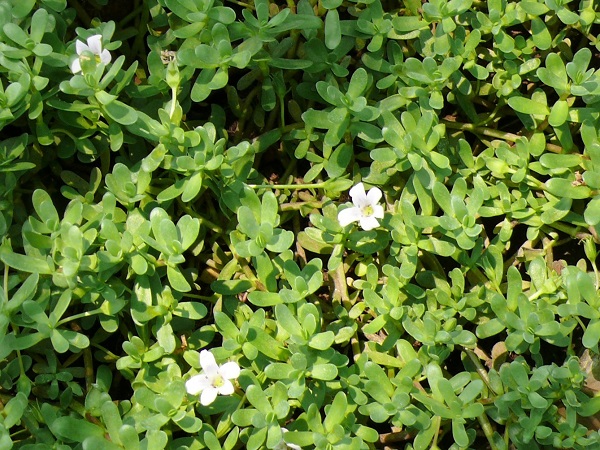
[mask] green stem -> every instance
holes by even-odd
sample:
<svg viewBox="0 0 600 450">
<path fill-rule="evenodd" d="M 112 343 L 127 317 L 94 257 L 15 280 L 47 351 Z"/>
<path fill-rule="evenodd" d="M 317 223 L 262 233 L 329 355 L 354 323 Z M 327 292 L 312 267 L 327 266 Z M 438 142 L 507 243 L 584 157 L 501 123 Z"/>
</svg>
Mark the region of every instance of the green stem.
<svg viewBox="0 0 600 450">
<path fill-rule="evenodd" d="M 86 347 L 88 348 L 83 349 L 84 371 L 85 380 L 86 386 L 86 392 L 90 392 L 94 383 L 94 377 L 93 360 L 92 353 L 90 347 Z"/>
<path fill-rule="evenodd" d="M 102 313 L 101 308 L 97 308 L 97 309 L 77 314 L 74 315 L 63 319 L 57 322 L 56 327 L 58 327 L 68 322 L 82 318 L 88 317 Z"/>
<path fill-rule="evenodd" d="M 231 3 L 250 9 L 250 10 L 254 10 L 255 9 L 254 6 L 244 2 L 242 2 L 238 0 L 227 0 Z"/>
<path fill-rule="evenodd" d="M 480 359 L 477 356 L 472 350 L 468 349 L 464 349 L 465 352 L 469 357 L 475 366 L 478 374 L 491 391 L 496 393 L 492 386 L 489 378 L 488 373 L 481 363 Z"/>
<path fill-rule="evenodd" d="M 456 122 L 445 120 L 439 121 L 444 124 L 447 128 L 470 132 L 481 135 L 492 137 L 511 142 L 515 142 L 524 137 L 519 135 L 490 128 L 477 126 L 473 124 Z M 563 153 L 562 147 L 552 144 L 546 143 L 546 150 L 555 153 Z"/>
<path fill-rule="evenodd" d="M 595 287 L 596 291 L 599 289 L 600 285 L 600 275 L 597 268 L 595 261 L 591 261 L 591 265 L 595 274 Z"/>
<path fill-rule="evenodd" d="M 344 270 L 343 263 L 340 263 L 334 272 L 330 272 L 330 276 L 331 276 L 334 282 L 334 290 L 333 297 L 334 301 L 339 301 L 344 308 L 348 311 L 351 309 L 352 305 L 351 305 L 347 289 L 346 274 Z"/>
<path fill-rule="evenodd" d="M 169 116 L 172 121 L 177 105 L 177 86 L 171 88 L 171 92 L 172 96 L 171 105 Z"/>
<path fill-rule="evenodd" d="M 8 282 L 9 272 L 9 266 L 5 264 L 4 269 L 4 280 L 3 284 L 4 296 L 5 301 L 8 302 L 9 296 Z M 21 356 L 20 349 L 16 349 L 17 357 L 19 364 L 20 374 L 21 378 L 26 376 L 25 369 Z M 11 327 L 15 336 L 19 336 L 19 331 L 18 326 L 11 322 Z"/>
<path fill-rule="evenodd" d="M 4 299 L 7 303 L 8 302 L 9 296 L 8 286 L 9 266 L 5 264 L 4 269 L 4 280 L 3 285 L 4 295 Z"/>
<path fill-rule="evenodd" d="M 93 345 L 96 349 L 97 348 L 106 354 L 111 360 L 116 361 L 120 358 L 120 357 L 112 352 L 101 345 L 96 343 L 92 343 L 92 347 Z"/>
<path fill-rule="evenodd" d="M 199 219 L 201 225 L 207 226 L 214 232 L 218 234 L 222 234 L 224 232 L 223 228 L 206 218 L 201 216 L 195 211 L 183 202 L 179 196 L 178 201 L 178 206 L 185 212 L 191 216 L 195 218 Z"/>
<path fill-rule="evenodd" d="M 322 208 L 323 204 L 322 202 L 318 201 L 309 201 L 305 202 L 289 203 L 284 203 L 280 205 L 280 210 L 283 211 L 293 211 L 301 209 L 302 207 L 309 206 L 313 208 L 318 209 Z"/>
<path fill-rule="evenodd" d="M 326 187 L 326 182 L 320 182 L 322 183 L 296 184 L 266 184 L 248 185 L 249 188 L 256 189 L 268 188 L 271 189 L 289 189 L 293 190 L 312 189 L 320 189 Z"/>
<path fill-rule="evenodd" d="M 144 49 L 146 33 L 138 33 L 135 39 L 131 48 L 131 56 L 135 57 L 136 54 L 142 61 L 146 62 L 146 53 Z M 137 28 L 140 29 L 146 29 L 147 27 L 149 16 L 149 10 L 147 7 L 143 7 L 142 10 L 140 24 Z"/>
<path fill-rule="evenodd" d="M 540 181 L 532 176 L 530 175 L 526 175 L 525 179 L 528 184 L 533 187 L 538 189 L 545 190 L 546 190 L 546 188 L 545 184 Z"/>
<path fill-rule="evenodd" d="M 239 143 L 242 139 L 245 128 L 246 123 L 250 117 L 252 110 L 253 110 L 251 106 L 254 99 L 259 93 L 260 86 L 256 86 L 256 87 L 252 89 L 246 98 L 241 108 L 242 114 L 238 122 L 238 128 L 235 134 L 233 143 L 235 144 Z"/>
<path fill-rule="evenodd" d="M 267 291 L 267 290 L 263 283 L 259 280 L 250 267 L 247 260 L 239 256 L 231 244 L 229 244 L 230 251 L 238 263 L 248 280 L 254 285 L 257 290 L 263 291 Z"/>
<path fill-rule="evenodd" d="M 424 264 L 427 263 L 429 269 L 435 271 L 441 275 L 445 274 L 445 270 L 441 264 L 434 255 L 425 251 L 421 251 L 421 259 Z"/>
<path fill-rule="evenodd" d="M 185 293 L 184 292 L 184 297 L 197 299 L 200 300 L 206 301 L 212 303 L 216 303 L 217 299 L 215 296 L 204 296 L 195 294 Z"/>
<path fill-rule="evenodd" d="M 339 302 L 346 311 L 350 311 L 353 305 L 352 304 L 348 292 L 348 288 L 343 261 L 330 275 L 334 283 L 333 302 Z M 354 362 L 360 357 L 361 353 L 360 341 L 358 337 L 358 331 L 356 331 L 350 341 Z"/>
<path fill-rule="evenodd" d="M 138 6 L 121 20 L 119 22 L 119 29 L 121 29 L 125 28 L 125 24 L 126 24 L 133 19 L 139 17 L 142 6 Z"/>
<path fill-rule="evenodd" d="M 69 2 L 76 12 L 78 17 L 82 22 L 84 24 L 85 28 L 89 28 L 91 23 L 91 18 L 84 7 L 77 1 L 79 0 L 69 0 Z"/>
<path fill-rule="evenodd" d="M 572 227 L 564 223 L 558 222 L 553 222 L 553 223 L 549 225 L 549 226 L 570 236 L 573 238 L 577 238 L 580 232 L 580 227 Z"/>
<path fill-rule="evenodd" d="M 483 431 L 490 445 L 490 450 L 499 450 L 494 441 L 494 436 L 493 438 L 494 431 L 488 419 L 487 414 L 484 413 L 477 417 Z"/>
</svg>

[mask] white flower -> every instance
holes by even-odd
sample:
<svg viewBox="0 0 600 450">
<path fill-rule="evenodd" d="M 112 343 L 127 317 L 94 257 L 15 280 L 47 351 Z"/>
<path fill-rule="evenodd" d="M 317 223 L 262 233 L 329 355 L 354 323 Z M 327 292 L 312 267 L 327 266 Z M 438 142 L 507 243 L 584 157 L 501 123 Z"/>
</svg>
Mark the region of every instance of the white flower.
<svg viewBox="0 0 600 450">
<path fill-rule="evenodd" d="M 218 394 L 225 395 L 231 395 L 234 391 L 234 387 L 230 380 L 239 377 L 240 373 L 240 366 L 235 362 L 228 362 L 220 366 L 217 363 L 212 353 L 206 350 L 202 350 L 200 354 L 200 363 L 204 373 L 191 377 L 185 384 L 187 392 L 192 395 L 201 394 L 200 399 L 201 404 L 206 406 L 212 403 L 216 398 Z"/>
<path fill-rule="evenodd" d="M 276 445 L 273 450 L 290 450 L 288 449 L 295 450 L 301 450 L 301 447 L 295 444 L 287 443 L 282 439 L 281 442 Z M 288 432 L 288 430 L 287 429 L 282 427 L 281 430 L 282 434 L 284 434 Z"/>
<path fill-rule="evenodd" d="M 88 51 L 95 55 L 97 62 L 101 62 L 107 65 L 111 60 L 111 55 L 109 51 L 102 48 L 102 35 L 95 35 L 87 38 L 87 44 L 81 41 L 76 41 L 76 52 L 78 56 L 71 64 L 71 69 L 73 73 L 77 73 L 81 72 L 81 60 L 84 51 Z"/>
<path fill-rule="evenodd" d="M 338 213 L 338 220 L 341 226 L 345 226 L 353 222 L 358 221 L 363 229 L 368 231 L 379 226 L 378 219 L 384 218 L 384 208 L 377 204 L 382 197 L 382 193 L 380 189 L 375 187 L 371 189 L 366 193 L 362 183 L 357 183 L 349 192 L 353 202 L 354 206 L 343 210 Z"/>
</svg>

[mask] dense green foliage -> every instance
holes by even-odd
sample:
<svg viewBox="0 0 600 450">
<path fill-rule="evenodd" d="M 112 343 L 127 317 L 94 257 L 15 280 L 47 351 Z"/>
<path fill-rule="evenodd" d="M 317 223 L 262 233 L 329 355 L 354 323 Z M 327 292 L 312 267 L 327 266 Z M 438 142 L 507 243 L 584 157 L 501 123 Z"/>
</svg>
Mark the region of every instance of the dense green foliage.
<svg viewBox="0 0 600 450">
<path fill-rule="evenodd" d="M 600 18 L 594 1 L 363 0 L 249 0 L 0 0 L 0 257 L 3 283 L 0 289 L 0 448 L 30 450 L 205 449 L 488 449 L 600 449 L 596 371 L 600 333 L 600 276 L 596 264 L 600 225 Z M 368 204 L 349 203 L 348 191 L 362 182 L 369 189 Z M 211 383 L 212 394 L 198 397 L 205 381 Z"/>
</svg>

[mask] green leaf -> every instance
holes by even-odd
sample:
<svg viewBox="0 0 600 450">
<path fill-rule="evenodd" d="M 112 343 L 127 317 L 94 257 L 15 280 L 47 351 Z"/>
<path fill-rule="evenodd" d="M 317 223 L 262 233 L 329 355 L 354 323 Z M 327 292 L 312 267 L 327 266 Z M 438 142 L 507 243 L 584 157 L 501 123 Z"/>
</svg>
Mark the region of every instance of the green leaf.
<svg viewBox="0 0 600 450">
<path fill-rule="evenodd" d="M 111 439 L 114 443 L 118 444 L 122 444 L 120 437 L 119 431 L 123 425 L 119 411 L 117 406 L 114 402 L 110 401 L 105 401 L 101 407 L 102 417 L 109 433 Z"/>
<path fill-rule="evenodd" d="M 259 223 L 257 221 L 253 212 L 249 207 L 245 206 L 241 206 L 237 211 L 238 223 L 238 228 L 245 234 L 249 237 L 254 239 L 254 238 L 258 237 L 260 229 Z"/>
<path fill-rule="evenodd" d="M 467 448 L 469 445 L 469 439 L 464 426 L 464 422 L 461 420 L 452 420 L 452 434 L 457 445 L 461 448 Z"/>
<path fill-rule="evenodd" d="M 327 363 L 322 364 L 316 364 L 312 366 L 311 373 L 312 378 L 327 381 L 335 379 L 338 375 L 338 371 L 335 365 Z"/>
<path fill-rule="evenodd" d="M 25 255 L 14 253 L 3 246 L 0 250 L 0 258 L 6 265 L 22 272 L 28 273 L 53 274 L 54 270 L 53 264 L 51 264 L 51 259 L 47 260 L 43 260 Z"/>
<path fill-rule="evenodd" d="M 546 153 L 541 156 L 539 160 L 542 165 L 547 168 L 554 169 L 559 169 L 563 168 L 566 169 L 574 167 L 581 166 L 583 160 L 583 156 L 579 154 L 562 154 Z"/>
<path fill-rule="evenodd" d="M 266 191 L 262 199 L 260 215 L 262 223 L 266 223 L 274 227 L 279 223 L 278 214 L 279 207 L 277 199 L 272 191 Z"/>
<path fill-rule="evenodd" d="M 566 64 L 566 69 L 567 73 L 573 82 L 579 84 L 585 79 L 586 75 L 591 73 L 590 71 L 586 72 L 592 57 L 592 54 L 590 49 L 586 47 L 583 47 L 575 54 L 571 62 Z"/>
<path fill-rule="evenodd" d="M 197 320 L 201 319 L 207 315 L 208 311 L 207 307 L 205 305 L 198 302 L 179 302 L 173 312 L 174 315 L 188 319 Z"/>
<path fill-rule="evenodd" d="M 242 427 L 248 427 L 252 425 L 252 422 L 255 416 L 259 412 L 253 408 L 244 408 L 246 409 L 241 409 L 234 411 L 231 417 L 232 422 L 236 425 Z"/>
<path fill-rule="evenodd" d="M 188 215 L 184 215 L 177 223 L 177 230 L 180 237 L 181 235 L 181 247 L 185 250 L 189 248 L 196 240 L 198 237 L 200 226 L 200 222 L 198 218 L 193 218 Z"/>
<path fill-rule="evenodd" d="M 505 325 L 501 321 L 496 318 L 493 318 L 483 323 L 478 325 L 476 330 L 476 334 L 480 339 L 484 339 L 498 334 L 506 329 Z"/>
<path fill-rule="evenodd" d="M 90 342 L 88 337 L 83 334 L 70 330 L 56 329 L 53 333 L 51 337 L 54 337 L 57 333 L 61 335 L 61 337 L 66 338 L 70 345 L 78 349 L 84 349 L 90 347 Z"/>
<path fill-rule="evenodd" d="M 331 331 L 326 331 L 328 332 L 319 333 L 312 337 L 308 343 L 309 347 L 322 351 L 330 348 L 333 343 L 335 339 L 335 334 Z"/>
<path fill-rule="evenodd" d="M 223 335 L 228 338 L 232 339 L 236 338 L 239 334 L 239 330 L 231 320 L 225 313 L 218 311 L 214 311 L 214 317 L 215 323 Z"/>
<path fill-rule="evenodd" d="M 536 72 L 537 75 L 543 83 L 554 88 L 559 95 L 568 91 L 568 80 L 565 65 L 559 54 L 552 52 L 546 57 L 545 66 L 538 68 Z"/>
<path fill-rule="evenodd" d="M 272 239 L 267 243 L 266 247 L 269 251 L 277 253 L 281 253 L 288 249 L 292 245 L 294 241 L 294 232 L 287 230 L 275 229 L 273 233 Z"/>
<path fill-rule="evenodd" d="M 343 392 L 338 392 L 334 398 L 331 405 L 327 411 L 327 415 L 323 423 L 325 430 L 329 432 L 333 431 L 334 426 L 341 424 L 346 416 L 346 411 L 348 404 L 346 396 Z"/>
<path fill-rule="evenodd" d="M 372 362 L 367 362 L 364 369 L 365 375 L 373 382 L 371 386 L 372 389 L 383 390 L 384 397 L 390 398 L 394 393 L 394 388 L 391 382 L 389 381 L 389 377 L 379 365 Z M 377 400 L 381 402 L 380 398 Z"/>
<path fill-rule="evenodd" d="M 110 118 L 118 123 L 122 125 L 131 125 L 135 123 L 138 119 L 138 115 L 136 110 L 129 106 L 124 103 L 117 100 L 114 100 L 109 103 L 105 105 L 103 109 Z"/>
<path fill-rule="evenodd" d="M 256 409 L 264 414 L 267 414 L 273 411 L 273 409 L 264 392 L 259 386 L 255 385 L 250 385 L 246 391 L 246 395 L 249 401 Z"/>
<path fill-rule="evenodd" d="M 169 439 L 168 434 L 161 430 L 148 430 L 146 433 L 146 437 L 144 440 L 148 443 L 144 450 L 162 450 L 166 448 Z"/>
<path fill-rule="evenodd" d="M 33 194 L 32 198 L 34 209 L 42 221 L 50 230 L 55 231 L 58 227 L 60 220 L 58 213 L 53 204 L 52 200 L 46 191 L 40 189 L 36 189 Z"/>
<path fill-rule="evenodd" d="M 564 197 L 544 211 L 540 217 L 542 223 L 549 224 L 556 223 L 562 219 L 570 212 L 572 204 L 572 199 Z"/>
<path fill-rule="evenodd" d="M 295 370 L 290 364 L 284 363 L 270 363 L 265 369 L 265 375 L 269 378 L 277 380 L 281 380 L 290 378 L 292 374 Z"/>
<path fill-rule="evenodd" d="M 167 276 L 170 284 L 172 288 L 179 292 L 189 292 L 191 289 L 191 287 L 179 269 L 180 268 L 168 266 L 167 269 Z"/>
<path fill-rule="evenodd" d="M 552 107 L 548 118 L 548 122 L 551 126 L 556 127 L 563 125 L 568 119 L 569 115 L 569 108 L 568 104 L 566 100 L 558 100 Z"/>
<path fill-rule="evenodd" d="M 69 289 L 63 291 L 51 312 L 50 311 L 49 319 L 51 323 L 52 323 L 54 327 L 66 311 L 69 306 L 71 302 L 72 293 L 73 292 Z"/>
<path fill-rule="evenodd" d="M 303 336 L 303 330 L 295 316 L 291 312 L 289 308 L 285 305 L 277 305 L 275 308 L 275 312 L 277 319 L 279 327 L 280 326 L 290 334 L 297 336 Z"/>
<path fill-rule="evenodd" d="M 12 7 L 10 12 L 14 18 L 19 19 L 24 18 L 29 15 L 33 8 L 37 0 L 22 0 L 18 1 L 12 2 Z"/>
<path fill-rule="evenodd" d="M 353 74 L 351 78 L 347 92 L 347 96 L 351 99 L 355 100 L 356 99 L 363 94 L 366 89 L 367 89 L 369 78 L 368 74 L 364 68 L 360 67 Z"/>
<path fill-rule="evenodd" d="M 58 437 L 77 442 L 82 442 L 87 438 L 91 436 L 99 438 L 103 438 L 105 432 L 104 429 L 88 421 L 70 416 L 64 416 L 58 418 L 50 424 L 50 428 L 54 434 Z"/>
<path fill-rule="evenodd" d="M 588 204 L 584 212 L 584 218 L 587 224 L 594 226 L 600 224 L 600 196 L 595 196 Z"/>
<path fill-rule="evenodd" d="M 252 282 L 248 280 L 216 280 L 211 285 L 211 289 L 216 293 L 224 295 L 236 295 L 242 292 L 250 290 L 253 286 Z"/>
<path fill-rule="evenodd" d="M 533 17 L 531 21 L 531 27 L 532 37 L 533 41 L 537 47 L 541 50 L 546 50 L 550 48 L 552 44 L 552 37 L 543 20 L 538 17 Z"/>
<path fill-rule="evenodd" d="M 332 50 L 337 48 L 340 44 L 342 39 L 341 28 L 339 16 L 337 9 L 331 9 L 327 11 L 325 19 L 325 44 L 328 48 Z"/>
<path fill-rule="evenodd" d="M 248 300 L 253 304 L 260 307 L 265 307 L 277 305 L 283 303 L 283 299 L 281 297 L 278 293 L 265 292 L 261 291 L 253 291 L 248 294 Z"/>
<path fill-rule="evenodd" d="M 589 187 L 585 186 L 575 186 L 572 181 L 562 178 L 552 178 L 545 183 L 548 192 L 559 197 L 565 197 L 573 199 L 585 199 L 590 197 L 591 191 Z"/>
<path fill-rule="evenodd" d="M 248 330 L 248 341 L 257 349 L 266 356 L 275 360 L 282 361 L 289 358 L 290 352 L 277 340 L 264 331 L 253 327 Z"/>
<path fill-rule="evenodd" d="M 537 115 L 550 115 L 550 110 L 546 104 L 523 97 L 515 96 L 508 99 L 508 103 L 511 108 L 516 111 L 524 114 Z"/>
<path fill-rule="evenodd" d="M 108 450 L 122 450 L 122 447 L 108 440 L 103 437 L 95 436 L 90 436 L 83 441 L 82 446 L 82 450 L 93 450 L 101 448 Z"/>
<path fill-rule="evenodd" d="M 582 340 L 583 345 L 587 348 L 595 348 L 600 341 L 600 320 L 594 320 L 589 323 L 584 333 Z"/>
<path fill-rule="evenodd" d="M 354 155 L 354 149 L 350 144 L 344 143 L 337 147 L 326 161 L 325 166 L 324 166 L 327 173 L 330 178 L 336 178 L 342 176 L 345 172 L 348 165 Z"/>
<path fill-rule="evenodd" d="M 8 302 L 7 307 L 8 311 L 11 312 L 18 309 L 25 300 L 32 300 L 33 295 L 37 289 L 37 285 L 39 280 L 39 276 L 38 273 L 32 273 L 12 296 Z"/>
</svg>

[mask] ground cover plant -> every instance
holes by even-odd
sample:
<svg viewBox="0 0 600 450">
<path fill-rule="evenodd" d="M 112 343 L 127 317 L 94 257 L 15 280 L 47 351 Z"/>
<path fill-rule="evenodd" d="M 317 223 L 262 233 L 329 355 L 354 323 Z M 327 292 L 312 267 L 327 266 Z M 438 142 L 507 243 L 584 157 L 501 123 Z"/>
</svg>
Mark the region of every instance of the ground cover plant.
<svg viewBox="0 0 600 450">
<path fill-rule="evenodd" d="M 0 264 L 0 449 L 58 449 L 230 450 L 239 449 L 600 449 L 598 362 L 600 331 L 600 274 L 596 265 L 600 225 L 600 18 L 595 1 L 357 0 L 0 0 Z"/>
</svg>

